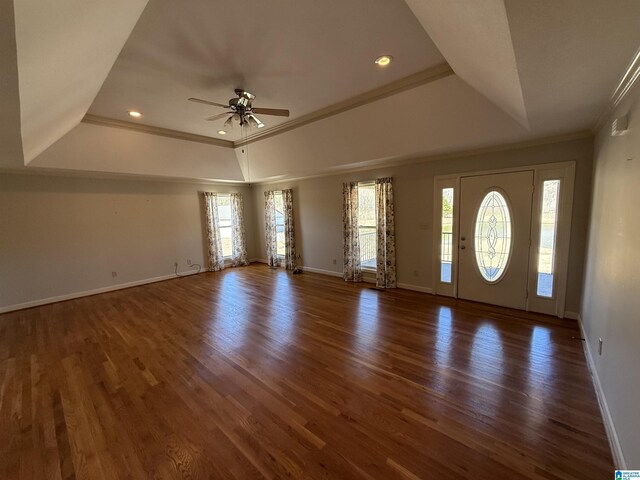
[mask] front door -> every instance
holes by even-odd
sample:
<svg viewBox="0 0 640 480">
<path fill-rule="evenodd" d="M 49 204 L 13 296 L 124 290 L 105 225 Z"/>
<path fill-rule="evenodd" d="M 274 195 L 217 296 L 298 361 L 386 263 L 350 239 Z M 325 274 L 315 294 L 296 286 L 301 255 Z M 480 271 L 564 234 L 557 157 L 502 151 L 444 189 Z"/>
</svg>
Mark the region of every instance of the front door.
<svg viewBox="0 0 640 480">
<path fill-rule="evenodd" d="M 534 171 L 519 172 L 463 177 L 460 184 L 460 211 L 458 279 L 458 297 L 481 302 L 526 310 L 529 260 L 531 218 Z"/>
</svg>

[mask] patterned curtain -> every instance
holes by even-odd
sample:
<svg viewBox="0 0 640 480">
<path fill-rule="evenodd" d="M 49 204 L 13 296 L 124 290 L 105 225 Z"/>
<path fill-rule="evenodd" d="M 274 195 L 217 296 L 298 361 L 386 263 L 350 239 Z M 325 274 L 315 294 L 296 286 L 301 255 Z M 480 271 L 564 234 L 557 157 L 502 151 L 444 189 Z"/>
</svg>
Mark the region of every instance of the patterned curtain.
<svg viewBox="0 0 640 480">
<path fill-rule="evenodd" d="M 217 203 L 217 193 L 204 192 L 204 198 L 205 210 L 208 247 L 208 267 L 210 271 L 221 271 L 224 267 L 224 263 L 221 240 L 219 230 L 219 225 Z"/>
<path fill-rule="evenodd" d="M 343 260 L 344 280 L 357 282 L 362 281 L 362 273 L 360 261 L 359 229 L 358 220 L 358 185 L 354 182 L 343 184 L 343 242 L 344 258 Z"/>
<path fill-rule="evenodd" d="M 395 232 L 394 219 L 394 204 L 393 197 L 392 178 L 383 178 L 375 180 L 376 198 L 377 230 L 377 254 L 376 258 L 377 262 L 376 283 L 378 287 L 387 288 L 396 288 Z"/>
<path fill-rule="evenodd" d="M 233 267 L 248 265 L 246 242 L 244 226 L 243 210 L 242 193 L 232 193 L 230 196 L 232 227 L 232 250 L 231 263 Z"/>
<path fill-rule="evenodd" d="M 265 199 L 265 239 L 267 254 L 267 262 L 270 267 L 274 268 L 280 266 L 280 262 L 277 255 L 276 230 L 275 203 L 275 191 L 264 191 Z"/>
<path fill-rule="evenodd" d="M 295 237 L 293 213 L 293 195 L 291 189 L 282 190 L 284 213 L 285 235 L 285 265 L 287 270 L 295 270 L 296 266 L 296 256 Z"/>
</svg>

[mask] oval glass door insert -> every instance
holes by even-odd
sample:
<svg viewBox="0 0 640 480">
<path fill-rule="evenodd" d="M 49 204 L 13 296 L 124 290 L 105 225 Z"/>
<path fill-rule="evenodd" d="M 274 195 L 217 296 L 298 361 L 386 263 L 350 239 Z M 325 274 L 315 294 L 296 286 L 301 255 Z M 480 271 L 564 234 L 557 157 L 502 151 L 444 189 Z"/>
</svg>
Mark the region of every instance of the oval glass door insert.
<svg viewBox="0 0 640 480">
<path fill-rule="evenodd" d="M 477 213 L 474 236 L 475 256 L 478 268 L 483 278 L 489 282 L 497 282 L 505 272 L 509 259 L 511 246 L 511 217 L 508 205 L 505 198 L 500 192 L 493 190 L 488 193 L 482 201 Z"/>
</svg>

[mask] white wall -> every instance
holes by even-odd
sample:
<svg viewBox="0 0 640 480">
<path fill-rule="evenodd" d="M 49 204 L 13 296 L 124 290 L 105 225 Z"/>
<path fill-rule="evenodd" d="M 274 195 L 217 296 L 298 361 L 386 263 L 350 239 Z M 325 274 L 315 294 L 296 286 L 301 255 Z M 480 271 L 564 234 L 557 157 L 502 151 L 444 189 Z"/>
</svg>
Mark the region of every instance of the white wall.
<svg viewBox="0 0 640 480">
<path fill-rule="evenodd" d="M 258 233 L 256 244 L 259 258 L 265 258 L 264 225 L 264 191 L 281 188 L 294 188 L 294 219 L 296 224 L 297 246 L 304 266 L 334 272 L 342 273 L 342 183 L 346 181 L 362 181 L 384 176 L 394 176 L 394 182 L 398 282 L 426 289 L 431 289 L 433 194 L 434 176 L 455 173 L 576 160 L 576 177 L 569 263 L 569 272 L 566 310 L 578 313 L 580 305 L 591 180 L 592 139 L 578 140 L 455 159 L 440 160 L 311 179 L 254 186 L 254 198 Z"/>
<path fill-rule="evenodd" d="M 250 187 L 245 186 L 178 183 L 125 179 L 104 179 L 73 177 L 0 174 L 0 310 L 15 305 L 169 275 L 174 272 L 174 261 L 178 261 L 182 271 L 187 269 L 186 260 L 201 264 L 206 269 L 201 191 L 242 192 L 244 198 L 249 257 L 253 256 L 255 249 L 253 243 L 255 222 L 252 207 Z M 112 277 L 112 271 L 117 271 L 117 278 Z"/>
<path fill-rule="evenodd" d="M 184 179 L 204 179 L 208 181 L 229 181 L 240 182 L 244 180 L 234 149 L 220 146 L 167 137 L 128 129 L 84 123 L 78 125 L 67 134 L 30 162 L 29 166 L 74 171 L 140 175 Z"/>
<path fill-rule="evenodd" d="M 582 320 L 592 364 L 597 374 L 596 385 L 606 402 L 605 421 L 611 421 L 619 443 L 613 445 L 619 456 L 618 467 L 624 467 L 623 458 L 628 468 L 640 468 L 640 351 L 640 211 L 640 87 L 636 86 L 597 134 L 594 151 L 594 181 L 588 253 L 586 263 L 585 289 L 582 310 Z M 615 138 L 609 135 L 612 119 L 625 113 L 629 115 L 630 129 L 627 135 Z M 603 338 L 602 356 L 598 354 L 598 338 Z"/>
</svg>

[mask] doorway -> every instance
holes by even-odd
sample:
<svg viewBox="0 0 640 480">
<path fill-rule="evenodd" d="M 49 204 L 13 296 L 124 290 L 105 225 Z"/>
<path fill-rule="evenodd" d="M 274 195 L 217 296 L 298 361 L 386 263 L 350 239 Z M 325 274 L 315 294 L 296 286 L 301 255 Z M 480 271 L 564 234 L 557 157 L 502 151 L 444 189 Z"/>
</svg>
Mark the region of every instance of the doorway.
<svg viewBox="0 0 640 480">
<path fill-rule="evenodd" d="M 458 268 L 458 298 L 526 310 L 532 200 L 534 171 L 517 172 L 465 177 L 461 178 L 460 187 L 459 257 Z"/>
<path fill-rule="evenodd" d="M 497 305 L 555 315 L 559 317 L 564 316 L 575 167 L 574 161 L 557 164 L 545 164 L 514 169 L 466 173 L 435 178 L 434 204 L 433 293 Z"/>
</svg>

